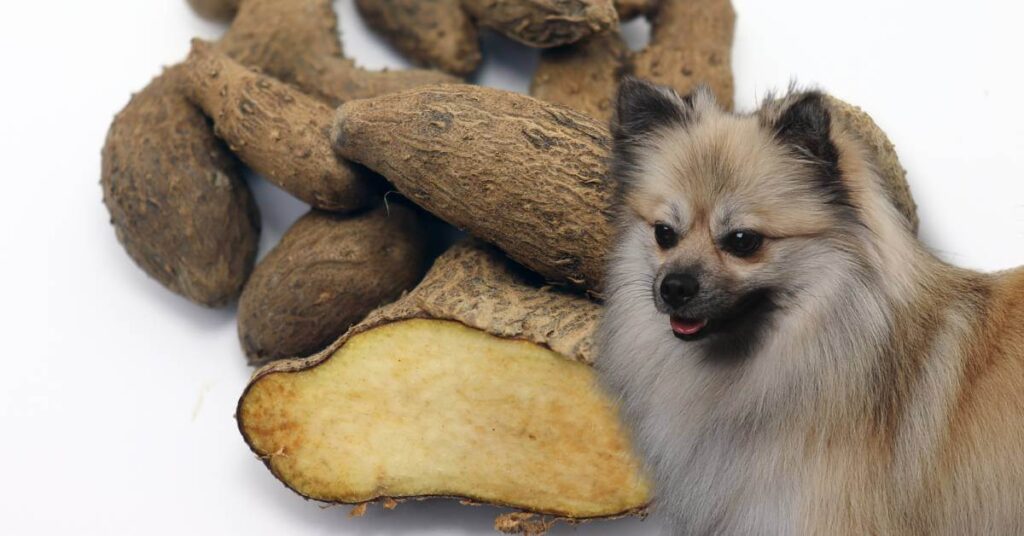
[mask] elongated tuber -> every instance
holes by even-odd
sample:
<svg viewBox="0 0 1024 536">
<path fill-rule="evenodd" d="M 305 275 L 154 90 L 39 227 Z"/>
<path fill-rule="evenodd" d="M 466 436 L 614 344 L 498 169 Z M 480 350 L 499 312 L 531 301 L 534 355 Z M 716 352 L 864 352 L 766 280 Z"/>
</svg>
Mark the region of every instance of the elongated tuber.
<svg viewBox="0 0 1024 536">
<path fill-rule="evenodd" d="M 415 497 L 459 497 L 573 520 L 640 513 L 649 501 L 649 487 L 617 417 L 613 402 L 600 390 L 589 364 L 593 361 L 592 331 L 600 308 L 584 298 L 534 286 L 527 275 L 492 250 L 462 243 L 441 257 L 416 290 L 394 304 L 372 314 L 324 352 L 308 360 L 279 361 L 257 372 L 240 400 L 237 413 L 239 428 L 249 445 L 283 483 L 305 497 L 331 502 L 355 503 Z"/>
<path fill-rule="evenodd" d="M 610 145 L 608 129 L 588 116 L 525 96 L 477 86 L 440 86 L 347 103 L 338 109 L 333 137 L 338 154 L 363 164 L 387 177 L 400 192 L 435 215 L 506 251 L 514 259 L 554 282 L 567 283 L 586 289 L 598 289 L 606 251 L 613 231 L 607 221 L 612 189 L 606 174 Z"/>
<path fill-rule="evenodd" d="M 268 76 L 251 71 L 217 51 L 209 44 L 196 40 L 191 53 L 184 64 L 187 82 L 186 93 L 212 118 L 217 136 L 226 141 L 234 153 L 253 170 L 314 207 L 326 210 L 345 212 L 367 206 L 375 194 L 372 174 L 356 168 L 336 155 L 331 149 L 329 137 L 332 111 L 328 106 Z"/>
<path fill-rule="evenodd" d="M 322 350 L 370 312 L 415 286 L 426 267 L 426 238 L 414 210 L 396 202 L 357 215 L 345 216 L 313 210 L 300 219 L 288 230 L 279 243 L 257 266 L 240 298 L 238 328 L 242 346 L 251 363 L 256 364 L 282 358 L 308 356 Z"/>
<path fill-rule="evenodd" d="M 603 267 L 612 232 L 609 222 L 613 184 L 608 176 L 609 132 L 603 124 L 587 115 L 511 92 L 473 86 L 437 86 L 348 103 L 338 109 L 332 136 L 336 152 L 381 173 L 403 194 L 437 216 L 504 250 L 509 256 L 555 283 L 567 284 L 596 293 L 600 292 Z M 905 211 L 909 222 L 917 222 L 905 175 L 884 135 L 866 116 L 861 120 L 847 126 L 867 141 L 865 148 L 876 151 L 874 162 L 891 164 L 879 167 L 898 207 Z M 841 122 L 846 115 L 837 111 L 836 117 Z M 849 106 L 832 99 L 833 106 Z"/>
</svg>

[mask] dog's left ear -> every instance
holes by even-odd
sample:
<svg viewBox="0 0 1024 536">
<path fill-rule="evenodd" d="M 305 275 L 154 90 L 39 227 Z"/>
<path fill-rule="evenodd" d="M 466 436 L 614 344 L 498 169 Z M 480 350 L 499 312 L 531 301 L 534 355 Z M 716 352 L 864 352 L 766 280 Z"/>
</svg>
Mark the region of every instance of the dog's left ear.
<svg viewBox="0 0 1024 536">
<path fill-rule="evenodd" d="M 663 127 L 677 126 L 685 127 L 697 118 L 697 101 L 708 101 L 712 106 L 714 98 L 706 88 L 700 88 L 684 97 L 679 96 L 674 90 L 632 77 L 626 77 L 619 85 L 616 101 L 616 112 L 612 124 L 612 131 L 616 144 L 630 143 L 641 140 L 653 132 Z"/>
<path fill-rule="evenodd" d="M 831 139 L 831 113 L 823 95 L 817 92 L 809 92 L 800 96 L 783 111 L 773 126 L 774 134 L 779 141 L 794 148 L 803 155 L 826 167 L 838 170 L 839 156 L 838 151 Z"/>
</svg>

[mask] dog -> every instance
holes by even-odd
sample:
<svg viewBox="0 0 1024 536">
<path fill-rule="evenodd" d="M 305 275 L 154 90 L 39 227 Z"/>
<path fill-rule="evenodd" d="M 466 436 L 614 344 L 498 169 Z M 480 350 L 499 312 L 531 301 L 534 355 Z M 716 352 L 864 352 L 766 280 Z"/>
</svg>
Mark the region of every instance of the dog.
<svg viewBox="0 0 1024 536">
<path fill-rule="evenodd" d="M 706 88 L 686 95 L 630 78 L 620 85 L 612 128 L 618 238 L 609 259 L 605 311 L 597 334 L 599 378 L 614 397 L 655 484 L 654 514 L 672 535 L 758 534 L 1024 534 L 1024 269 L 986 275 L 951 266 L 927 252 L 888 197 L 868 152 L 856 135 L 833 121 L 827 100 L 819 92 L 792 90 L 746 115 L 723 111 Z"/>
</svg>

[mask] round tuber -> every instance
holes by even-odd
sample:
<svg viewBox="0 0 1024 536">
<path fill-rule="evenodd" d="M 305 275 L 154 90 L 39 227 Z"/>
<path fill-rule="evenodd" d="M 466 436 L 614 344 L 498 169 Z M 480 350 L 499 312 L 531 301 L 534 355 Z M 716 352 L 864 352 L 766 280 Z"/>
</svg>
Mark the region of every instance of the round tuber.
<svg viewBox="0 0 1024 536">
<path fill-rule="evenodd" d="M 290 228 L 277 245 L 256 267 L 240 298 L 238 328 L 241 344 L 252 365 L 282 358 L 311 355 L 323 349 L 372 310 L 395 299 L 418 282 L 426 267 L 426 238 L 414 210 L 399 203 L 391 203 L 358 215 L 344 216 L 314 210 L 302 217 Z"/>
<path fill-rule="evenodd" d="M 104 202 L 109 212 L 117 237 L 131 258 L 152 277 L 171 290 L 201 305 L 215 307 L 226 305 L 237 296 L 249 274 L 256 255 L 260 224 L 255 202 L 241 177 L 236 159 L 213 134 L 205 117 L 181 94 L 183 68 L 175 67 L 166 71 L 135 96 L 115 118 L 108 132 L 102 155 L 101 182 Z"/>
</svg>

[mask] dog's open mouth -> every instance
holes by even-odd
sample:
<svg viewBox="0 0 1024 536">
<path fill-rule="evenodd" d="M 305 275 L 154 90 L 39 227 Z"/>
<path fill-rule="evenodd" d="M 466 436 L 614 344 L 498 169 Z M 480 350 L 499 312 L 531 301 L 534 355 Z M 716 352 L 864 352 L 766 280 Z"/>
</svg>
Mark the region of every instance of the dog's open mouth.
<svg viewBox="0 0 1024 536">
<path fill-rule="evenodd" d="M 691 319 L 675 316 L 670 316 L 670 324 L 674 334 L 678 337 L 684 340 L 694 340 L 701 336 L 708 323 L 708 319 Z"/>
</svg>

